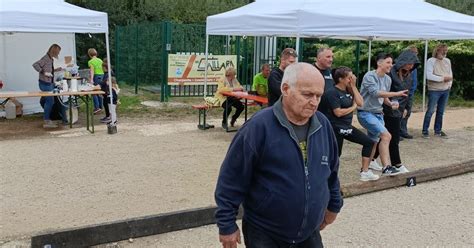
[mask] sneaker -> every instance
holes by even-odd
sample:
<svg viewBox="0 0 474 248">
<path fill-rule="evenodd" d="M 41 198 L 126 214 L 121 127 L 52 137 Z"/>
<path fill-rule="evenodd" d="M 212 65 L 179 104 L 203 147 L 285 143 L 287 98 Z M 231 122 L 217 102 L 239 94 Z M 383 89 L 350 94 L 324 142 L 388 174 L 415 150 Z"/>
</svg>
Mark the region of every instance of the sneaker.
<svg viewBox="0 0 474 248">
<path fill-rule="evenodd" d="M 56 128 L 59 126 L 56 123 L 50 120 L 45 120 L 43 126 L 43 128 Z"/>
<path fill-rule="evenodd" d="M 396 167 L 392 166 L 388 166 L 384 168 L 382 172 L 382 176 L 393 176 L 397 175 L 401 173 Z"/>
<path fill-rule="evenodd" d="M 237 119 L 232 119 L 230 123 L 231 127 L 234 127 L 236 120 Z"/>
<path fill-rule="evenodd" d="M 422 133 L 422 137 L 426 139 L 429 139 L 430 138 L 428 133 Z"/>
<path fill-rule="evenodd" d="M 444 138 L 448 138 L 447 135 L 447 134 L 442 131 L 439 133 L 435 133 L 436 138 L 437 137 Z"/>
<path fill-rule="evenodd" d="M 107 116 L 105 117 L 104 117 L 100 119 L 101 123 L 107 123 L 111 122 L 111 118 Z"/>
<path fill-rule="evenodd" d="M 365 181 L 378 180 L 379 178 L 379 176 L 374 174 L 373 173 L 371 170 L 366 171 L 368 172 L 361 171 L 363 172 L 360 172 L 360 179 L 361 181 Z"/>
<path fill-rule="evenodd" d="M 226 122 L 222 122 L 222 128 L 224 129 L 228 129 L 228 126 Z"/>
<path fill-rule="evenodd" d="M 378 171 L 382 171 L 383 167 L 378 164 L 376 160 L 372 160 L 369 165 L 369 169 L 375 170 Z"/>
<path fill-rule="evenodd" d="M 402 173 L 407 173 L 410 171 L 403 165 L 398 165 L 400 166 L 394 166 Z"/>
<path fill-rule="evenodd" d="M 98 109 L 95 109 L 93 113 L 96 114 L 100 113 L 102 110 L 101 108 L 96 108 Z"/>
</svg>

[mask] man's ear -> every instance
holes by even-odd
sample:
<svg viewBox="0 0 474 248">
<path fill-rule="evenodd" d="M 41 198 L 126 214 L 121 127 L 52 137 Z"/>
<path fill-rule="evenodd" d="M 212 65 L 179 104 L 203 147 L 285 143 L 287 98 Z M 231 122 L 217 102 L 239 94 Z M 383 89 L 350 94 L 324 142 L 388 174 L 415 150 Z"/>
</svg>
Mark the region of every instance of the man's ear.
<svg viewBox="0 0 474 248">
<path fill-rule="evenodd" d="M 290 86 L 286 83 L 282 83 L 282 87 L 281 88 L 282 94 L 283 96 L 287 96 L 288 94 L 289 89 L 290 91 Z"/>
</svg>

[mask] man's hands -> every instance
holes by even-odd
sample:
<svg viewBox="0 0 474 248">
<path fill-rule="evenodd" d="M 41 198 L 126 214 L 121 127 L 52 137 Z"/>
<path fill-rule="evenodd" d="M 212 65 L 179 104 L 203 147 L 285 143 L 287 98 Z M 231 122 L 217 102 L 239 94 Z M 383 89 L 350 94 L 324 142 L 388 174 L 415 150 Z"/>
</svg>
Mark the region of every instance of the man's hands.
<svg viewBox="0 0 474 248">
<path fill-rule="evenodd" d="M 337 213 L 332 212 L 326 209 L 324 219 L 321 225 L 320 226 L 320 230 L 323 230 L 327 225 L 332 224 L 335 220 L 337 216 Z"/>
<path fill-rule="evenodd" d="M 396 92 L 396 95 L 395 96 L 407 97 L 408 95 L 408 90 L 404 90 Z"/>
<path fill-rule="evenodd" d="M 241 244 L 241 240 L 240 231 L 238 228 L 234 233 L 227 235 L 219 235 L 219 241 L 222 243 L 222 247 L 225 248 L 237 248 L 237 243 L 240 244 Z"/>
<path fill-rule="evenodd" d="M 453 80 L 453 77 L 449 76 L 444 76 L 443 80 L 444 82 L 448 82 Z"/>
<path fill-rule="evenodd" d="M 49 72 L 44 72 L 43 74 L 47 77 L 53 77 L 53 74 Z"/>
</svg>

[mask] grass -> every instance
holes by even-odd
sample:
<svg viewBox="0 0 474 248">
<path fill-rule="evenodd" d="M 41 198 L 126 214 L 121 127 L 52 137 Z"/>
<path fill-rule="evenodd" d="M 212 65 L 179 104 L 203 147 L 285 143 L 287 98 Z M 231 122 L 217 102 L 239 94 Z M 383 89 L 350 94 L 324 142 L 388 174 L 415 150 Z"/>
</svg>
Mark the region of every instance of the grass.
<svg viewBox="0 0 474 248">
<path fill-rule="evenodd" d="M 202 103 L 203 101 L 202 97 L 171 97 L 167 103 L 163 103 L 161 108 L 148 107 L 140 103 L 144 101 L 160 101 L 160 95 L 145 91 L 140 90 L 138 94 L 134 94 L 134 87 L 124 84 L 121 88 L 120 99 L 121 104 L 119 107 L 119 111 L 122 116 L 132 117 L 143 117 L 147 116 L 154 117 L 161 117 L 178 118 L 197 115 L 197 111 L 192 109 L 190 106 L 193 104 Z M 459 97 L 451 96 L 448 102 L 448 107 L 465 108 L 474 108 L 474 100 L 465 100 Z M 422 108 L 422 94 L 417 92 L 414 99 L 414 108 L 421 110 Z M 209 110 L 209 117 L 220 118 L 223 112 L 219 109 Z M 259 107 L 249 107 L 249 115 L 259 110 Z M 179 103 L 184 104 L 189 107 L 178 107 L 173 103 Z"/>
<path fill-rule="evenodd" d="M 448 107 L 454 107 L 469 108 L 473 108 L 474 106 L 474 100 L 466 100 L 460 97 L 456 96 L 450 96 L 448 102 Z M 421 109 L 422 107 L 422 103 L 423 99 L 421 93 L 416 93 L 414 99 L 414 107 L 417 108 Z M 425 104 L 427 104 L 428 100 L 427 95 L 425 99 Z"/>
</svg>

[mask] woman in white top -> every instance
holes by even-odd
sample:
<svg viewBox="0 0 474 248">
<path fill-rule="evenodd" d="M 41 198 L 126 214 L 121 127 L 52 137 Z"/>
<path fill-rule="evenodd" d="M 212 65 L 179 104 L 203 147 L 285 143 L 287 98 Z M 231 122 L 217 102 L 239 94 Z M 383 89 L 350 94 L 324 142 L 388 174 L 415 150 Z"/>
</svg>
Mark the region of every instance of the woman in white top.
<svg viewBox="0 0 474 248">
<path fill-rule="evenodd" d="M 446 44 L 438 44 L 433 51 L 433 57 L 427 60 L 426 67 L 428 91 L 428 107 L 424 117 L 422 133 L 424 138 L 429 138 L 429 134 L 428 130 L 430 125 L 430 121 L 436 107 L 436 114 L 434 128 L 434 132 L 435 136 L 446 138 L 448 136 L 442 130 L 443 114 L 448 101 L 449 95 L 453 80 L 453 77 L 450 60 L 446 57 L 448 49 Z"/>
</svg>

